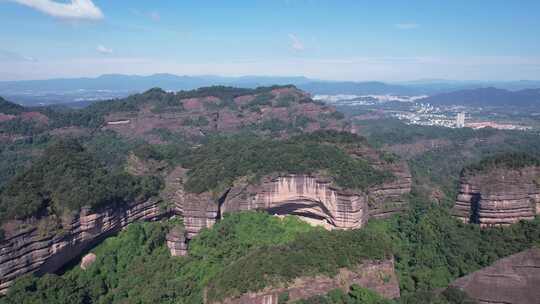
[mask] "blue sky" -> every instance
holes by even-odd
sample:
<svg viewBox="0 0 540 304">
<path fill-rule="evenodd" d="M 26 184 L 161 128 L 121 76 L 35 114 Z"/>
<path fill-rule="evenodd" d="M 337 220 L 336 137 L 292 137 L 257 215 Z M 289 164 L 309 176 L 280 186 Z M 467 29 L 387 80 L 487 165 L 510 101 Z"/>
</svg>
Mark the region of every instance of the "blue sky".
<svg viewBox="0 0 540 304">
<path fill-rule="evenodd" d="M 227 75 L 302 75 L 319 79 L 397 81 L 430 78 L 496 80 L 540 79 L 540 1 L 478 1 L 424 1 L 266 0 L 233 1 L 205 0 L 192 1 L 88 0 L 59 1 L 43 0 L 0 0 L 0 80 L 33 79 L 92 76 L 108 73 L 142 74 L 165 73 L 196 75 L 206 74 Z"/>
</svg>

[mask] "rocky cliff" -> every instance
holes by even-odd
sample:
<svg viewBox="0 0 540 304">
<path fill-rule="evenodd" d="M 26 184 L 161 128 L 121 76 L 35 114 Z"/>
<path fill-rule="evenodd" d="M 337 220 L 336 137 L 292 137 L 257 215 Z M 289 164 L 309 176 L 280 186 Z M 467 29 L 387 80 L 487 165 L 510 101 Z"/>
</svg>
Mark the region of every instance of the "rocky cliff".
<svg viewBox="0 0 540 304">
<path fill-rule="evenodd" d="M 328 178 L 312 175 L 294 175 L 290 174 L 266 176 L 256 183 L 241 180 L 218 196 L 206 192 L 199 194 L 185 192 L 181 181 L 185 179 L 186 171 L 180 168 L 175 169 L 167 179 L 171 194 L 170 199 L 175 205 L 175 211 L 183 216 L 188 238 L 192 238 L 203 228 L 210 227 L 226 212 L 232 212 L 254 210 L 265 210 L 272 214 L 281 215 L 296 215 L 309 222 L 316 225 L 321 225 L 328 229 L 352 229 L 362 227 L 369 218 L 379 218 L 386 217 L 403 210 L 407 207 L 406 196 L 411 190 L 411 176 L 407 165 L 404 161 L 388 164 L 379 164 L 380 167 L 392 172 L 395 178 L 388 182 L 374 186 L 364 191 L 352 191 L 335 187 Z"/>
<path fill-rule="evenodd" d="M 464 291 L 472 298 L 476 300 L 479 304 L 536 304 L 540 302 L 540 269 L 540 249 L 537 248 L 524 251 L 498 261 L 491 266 L 487 267 L 457 280 L 450 285 Z"/>
<path fill-rule="evenodd" d="M 406 196 L 411 191 L 412 183 L 412 177 L 407 163 L 403 161 L 398 161 L 391 163 L 387 163 L 379 162 L 373 165 L 378 169 L 385 170 L 391 172 L 395 178 L 380 185 L 376 185 L 368 189 L 368 200 L 369 218 L 385 218 L 397 213 L 404 211 L 408 206 Z"/>
<path fill-rule="evenodd" d="M 290 301 L 305 299 L 315 296 L 325 294 L 332 290 L 340 288 L 347 293 L 351 285 L 355 284 L 372 290 L 389 299 L 399 298 L 400 294 L 399 285 L 394 269 L 394 264 L 393 260 L 386 260 L 384 261 L 367 261 L 350 270 L 348 269 L 341 269 L 335 277 L 319 276 L 298 278 L 292 283 L 285 287 L 270 289 L 255 293 L 249 293 L 234 299 L 227 299 L 221 302 L 206 302 L 213 304 L 278 304 L 278 299 L 281 294 L 287 293 Z"/>
<path fill-rule="evenodd" d="M 250 210 L 267 210 L 270 214 L 283 215 L 293 214 L 299 216 L 308 221 L 318 225 L 322 225 L 329 229 L 336 228 L 359 228 L 367 221 L 368 216 L 367 195 L 361 192 L 346 191 L 333 187 L 328 179 L 305 175 L 282 175 L 284 176 L 268 177 L 264 178 L 261 183 L 256 185 L 240 183 L 230 189 L 223 202 L 220 212 L 230 212 Z"/>
<path fill-rule="evenodd" d="M 456 217 L 467 223 L 475 223 L 479 224 L 483 227 L 508 225 L 523 220 L 529 220 L 534 218 L 534 216 L 540 212 L 540 167 L 534 166 L 530 166 L 519 169 L 511 169 L 501 168 L 473 174 L 464 173 L 461 178 L 459 194 L 453 211 Z"/>
<path fill-rule="evenodd" d="M 384 184 L 372 187 L 363 191 L 350 191 L 333 186 L 329 179 L 314 175 L 277 175 L 263 177 L 257 184 L 237 181 L 234 186 L 219 194 L 206 192 L 198 194 L 185 191 L 184 187 L 187 171 L 179 166 L 167 175 L 165 189 L 161 194 L 165 201 L 172 203 L 172 208 L 162 208 L 155 199 L 127 207 L 109 208 L 92 214 L 88 209 L 83 209 L 79 214 L 69 219 L 63 219 L 60 228 L 49 229 L 49 218 L 40 222 L 27 223 L 26 228 L 3 227 L 7 233 L 0 246 L 0 290 L 4 292 L 15 278 L 27 273 L 36 272 L 40 274 L 55 271 L 107 236 L 117 232 L 130 223 L 139 220 L 152 220 L 165 215 L 175 214 L 183 219 L 184 231 L 172 231 L 167 236 L 167 243 L 172 255 L 186 255 L 187 241 L 197 235 L 201 229 L 210 227 L 226 212 L 257 210 L 265 210 L 273 214 L 282 215 L 295 214 L 312 223 L 324 226 L 329 229 L 349 229 L 362 227 L 370 217 L 381 217 L 400 211 L 405 205 L 403 196 L 410 191 L 411 178 L 406 164 L 397 162 L 390 164 L 379 164 L 392 172 L 396 178 Z"/>
<path fill-rule="evenodd" d="M 40 274 L 56 271 L 89 248 L 105 238 L 119 231 L 132 222 L 142 220 L 155 220 L 163 214 L 156 199 L 146 201 L 121 208 L 108 208 L 95 213 L 91 212 L 87 209 L 83 209 L 74 218 L 61 220 L 61 231 L 47 232 L 47 225 L 51 225 L 48 219 L 29 225 L 22 225 L 18 228 L 6 229 L 6 237 L 0 244 L 0 293 L 5 293 L 14 279 L 22 275 L 33 272 Z"/>
</svg>

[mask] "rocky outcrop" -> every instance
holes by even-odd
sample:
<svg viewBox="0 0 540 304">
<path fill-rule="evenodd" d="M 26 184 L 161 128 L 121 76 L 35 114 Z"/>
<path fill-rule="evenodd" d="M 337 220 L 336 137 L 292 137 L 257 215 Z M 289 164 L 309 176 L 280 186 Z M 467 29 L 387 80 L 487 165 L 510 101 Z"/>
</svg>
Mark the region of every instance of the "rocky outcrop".
<svg viewBox="0 0 540 304">
<path fill-rule="evenodd" d="M 393 260 L 386 260 L 384 261 L 367 261 L 359 265 L 352 269 L 341 269 L 335 277 L 322 276 L 297 278 L 294 282 L 284 287 L 265 290 L 257 293 L 249 293 L 233 299 L 226 299 L 220 302 L 214 302 L 206 301 L 206 303 L 219 304 L 278 304 L 278 299 L 281 294 L 287 294 L 290 302 L 325 294 L 332 290 L 340 288 L 347 293 L 351 285 L 355 284 L 372 290 L 389 299 L 399 298 L 400 294 L 399 285 L 394 269 L 394 264 Z"/>
<path fill-rule="evenodd" d="M 210 227 L 226 212 L 233 212 L 255 210 L 263 210 L 276 215 L 296 215 L 309 222 L 316 225 L 321 225 L 328 229 L 352 229 L 362 227 L 369 218 L 383 218 L 402 211 L 407 208 L 406 195 L 411 191 L 411 177 L 407 164 L 403 162 L 387 163 L 373 163 L 376 168 L 389 171 L 394 175 L 393 179 L 380 185 L 373 186 L 365 191 L 353 191 L 342 189 L 333 185 L 329 179 L 314 175 L 295 175 L 291 174 L 266 176 L 257 182 L 242 180 L 236 182 L 234 186 L 217 196 L 210 193 L 195 194 L 184 191 L 183 186 L 187 170 L 179 168 L 175 169 L 166 179 L 169 196 L 169 200 L 174 202 L 176 213 L 183 217 L 188 239 L 194 237 L 201 229 Z"/>
<path fill-rule="evenodd" d="M 80 266 L 81 269 L 84 270 L 88 269 L 96 260 L 97 256 L 93 253 L 89 253 L 84 256 L 81 261 Z"/>
<path fill-rule="evenodd" d="M 408 206 L 406 195 L 410 193 L 412 185 L 412 177 L 408 166 L 406 162 L 396 162 L 392 163 L 379 163 L 375 165 L 376 168 L 387 171 L 392 173 L 394 177 L 393 179 L 380 185 L 372 186 L 368 191 L 368 200 L 369 218 L 385 218 L 397 213 L 403 212 Z"/>
<path fill-rule="evenodd" d="M 25 274 L 35 272 L 39 274 L 48 273 L 56 271 L 73 259 L 79 256 L 86 250 L 105 238 L 119 231 L 132 222 L 143 220 L 153 220 L 159 218 L 162 214 L 157 200 L 152 199 L 147 201 L 119 208 L 108 208 L 95 213 L 83 208 L 74 218 L 63 221 L 61 230 L 52 233 L 44 231 L 43 226 L 39 223 L 33 224 L 26 228 L 9 231 L 0 245 L 0 293 L 5 293 L 14 279 Z M 49 224 L 44 221 L 44 225 Z"/>
<path fill-rule="evenodd" d="M 362 226 L 366 223 L 368 214 L 367 197 L 366 193 L 345 191 L 332 186 L 329 180 L 307 175 L 284 175 L 275 177 L 266 177 L 258 185 L 246 184 L 241 183 L 232 188 L 226 196 L 221 207 L 221 212 L 230 212 L 252 210 L 265 210 L 272 214 L 281 215 L 297 215 L 310 222 L 330 228 L 357 228 Z"/>
<path fill-rule="evenodd" d="M 464 277 L 460 278 L 451 284 L 452 287 L 461 289 L 480 304 L 538 304 L 540 301 L 540 271 L 540 249 L 535 248 L 501 259 L 492 265 Z"/>
<path fill-rule="evenodd" d="M 496 169 L 472 175 L 470 174 L 463 174 L 461 178 L 460 189 L 453 212 L 456 217 L 467 223 L 476 223 L 484 227 L 509 225 L 517 222 L 521 220 L 532 220 L 534 216 L 540 212 L 540 167 L 531 166 L 520 169 Z"/>
<path fill-rule="evenodd" d="M 172 228 L 169 232 L 166 237 L 167 245 L 169 249 L 171 256 L 186 256 L 188 252 L 188 247 L 187 243 L 186 232 L 183 227 L 178 225 Z"/>
</svg>

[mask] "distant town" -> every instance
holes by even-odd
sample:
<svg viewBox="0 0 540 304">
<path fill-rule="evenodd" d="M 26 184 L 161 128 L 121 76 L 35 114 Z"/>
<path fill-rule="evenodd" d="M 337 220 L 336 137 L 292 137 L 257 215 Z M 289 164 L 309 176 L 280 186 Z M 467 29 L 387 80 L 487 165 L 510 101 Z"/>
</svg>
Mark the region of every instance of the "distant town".
<svg viewBox="0 0 540 304">
<path fill-rule="evenodd" d="M 337 95 L 315 95 L 314 99 L 324 102 L 337 107 L 346 112 L 343 108 L 362 108 L 382 113 L 386 116 L 396 118 L 410 125 L 438 126 L 450 128 L 471 128 L 475 129 L 490 128 L 505 130 L 531 130 L 531 126 L 510 122 L 492 118 L 493 114 L 488 115 L 485 109 L 460 106 L 436 106 L 421 102 L 427 95 L 411 96 L 387 95 L 350 95 L 341 94 Z"/>
</svg>

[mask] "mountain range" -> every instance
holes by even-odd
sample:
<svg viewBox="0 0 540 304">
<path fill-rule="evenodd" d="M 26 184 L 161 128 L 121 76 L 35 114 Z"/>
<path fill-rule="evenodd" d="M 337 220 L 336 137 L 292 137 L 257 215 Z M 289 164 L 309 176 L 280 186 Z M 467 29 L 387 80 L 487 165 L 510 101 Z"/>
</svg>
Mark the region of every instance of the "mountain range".
<svg viewBox="0 0 540 304">
<path fill-rule="evenodd" d="M 436 105 L 458 105 L 480 107 L 536 107 L 540 106 L 540 89 L 527 89 L 516 91 L 512 91 L 491 87 L 486 88 L 480 88 L 456 91 L 434 95 L 421 100 L 419 101 Z"/>
<path fill-rule="evenodd" d="M 169 91 L 188 90 L 206 86 L 221 85 L 248 88 L 253 88 L 261 86 L 282 85 L 292 84 L 312 94 L 344 94 L 367 95 L 373 94 L 380 95 L 434 95 L 458 90 L 483 88 L 491 86 L 508 90 L 520 90 L 534 88 L 540 88 L 540 81 L 487 82 L 475 81 L 456 81 L 435 79 L 420 80 L 407 82 L 389 83 L 374 81 L 357 82 L 351 81 L 331 81 L 312 79 L 301 76 L 296 77 L 258 76 L 226 77 L 209 75 L 203 76 L 181 76 L 169 74 L 156 74 L 147 76 L 114 74 L 110 74 L 92 78 L 81 78 L 11 81 L 0 81 L 0 95 L 22 104 L 26 105 L 72 103 L 86 104 L 90 101 L 124 97 L 133 93 L 142 92 L 154 87 L 159 87 Z"/>
</svg>

